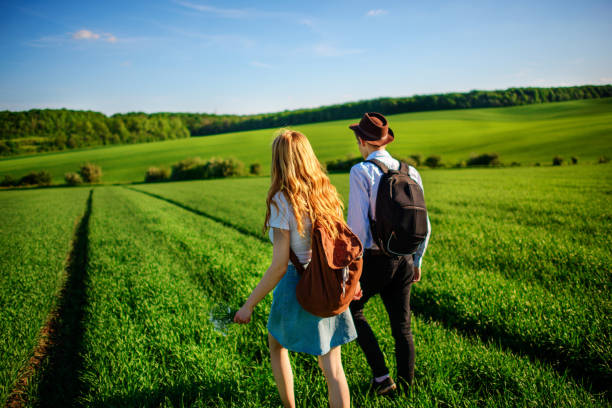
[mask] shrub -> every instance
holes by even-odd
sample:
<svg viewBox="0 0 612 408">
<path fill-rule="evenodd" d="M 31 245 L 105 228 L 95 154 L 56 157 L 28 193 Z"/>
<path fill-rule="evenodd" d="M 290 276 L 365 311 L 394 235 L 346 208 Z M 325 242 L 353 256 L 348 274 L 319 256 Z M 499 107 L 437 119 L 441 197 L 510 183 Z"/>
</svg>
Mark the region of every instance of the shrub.
<svg viewBox="0 0 612 408">
<path fill-rule="evenodd" d="M 243 175 L 244 173 L 244 164 L 238 160 L 233 158 L 228 159 L 212 158 L 203 164 L 200 171 L 200 178 L 219 178 Z"/>
<path fill-rule="evenodd" d="M 600 164 L 604 164 L 609 162 L 611 160 L 606 156 L 600 156 L 598 160 L 599 165 Z"/>
<path fill-rule="evenodd" d="M 261 164 L 257 162 L 252 164 L 251 164 L 249 168 L 249 173 L 253 175 L 261 175 L 262 169 Z"/>
<path fill-rule="evenodd" d="M 0 143 L 0 155 L 7 155 L 12 152 L 10 151 L 12 150 L 5 141 L 1 140 Z"/>
<path fill-rule="evenodd" d="M 571 159 L 572 164 L 575 165 L 578 163 L 578 158 L 576 156 L 572 156 Z"/>
<path fill-rule="evenodd" d="M 86 163 L 82 165 L 79 170 L 79 173 L 83 181 L 89 183 L 96 183 L 100 181 L 102 176 L 102 172 L 101 167 L 93 163 Z"/>
<path fill-rule="evenodd" d="M 433 155 L 428 157 L 427 157 L 424 163 L 427 167 L 434 168 L 442 166 L 441 157 L 437 155 Z"/>
<path fill-rule="evenodd" d="M 411 157 L 405 158 L 397 157 L 397 159 L 404 162 L 410 166 L 415 167 L 419 166 L 418 165 L 416 161 Z"/>
<path fill-rule="evenodd" d="M 67 184 L 72 186 L 77 185 L 82 183 L 83 181 L 81 177 L 78 173 L 72 172 L 68 172 L 64 174 L 64 178 Z"/>
<path fill-rule="evenodd" d="M 239 160 L 235 158 L 231 158 L 223 160 L 222 159 L 218 160 L 216 164 L 217 168 L 213 168 L 213 173 L 219 177 L 225 177 L 240 176 L 245 175 L 245 168 L 244 163 Z"/>
<path fill-rule="evenodd" d="M 499 157 L 498 153 L 484 153 L 484 154 L 472 156 L 467 162 L 467 165 L 472 166 L 495 166 L 500 164 Z"/>
<path fill-rule="evenodd" d="M 539 167 L 541 164 L 538 162 L 536 162 L 535 165 L 537 167 Z"/>
<path fill-rule="evenodd" d="M 410 157 L 416 164 L 415 168 L 416 167 L 420 166 L 422 162 L 422 156 L 420 154 L 416 154 L 414 155 L 410 155 Z"/>
<path fill-rule="evenodd" d="M 467 163 L 464 159 L 463 161 L 458 162 L 452 167 L 457 168 L 463 168 L 467 167 Z"/>
<path fill-rule="evenodd" d="M 13 186 L 17 186 L 19 182 L 19 181 L 12 176 L 10 175 L 5 175 L 3 178 L 2 182 L 0 182 L 0 186 L 6 187 Z"/>
<path fill-rule="evenodd" d="M 198 157 L 194 157 L 183 160 L 177 163 L 172 166 L 171 179 L 176 180 L 186 180 L 199 179 L 218 178 L 245 175 L 245 167 L 243 163 L 235 158 L 225 159 L 215 158 L 205 161 Z"/>
<path fill-rule="evenodd" d="M 510 164 L 510 166 L 515 167 L 522 165 L 518 162 L 514 161 Z"/>
<path fill-rule="evenodd" d="M 51 185 L 51 174 L 47 171 L 43 170 L 39 172 L 33 171 L 28 173 L 19 180 L 19 185 Z"/>
<path fill-rule="evenodd" d="M 170 179 L 170 169 L 165 167 L 156 167 L 152 166 L 147 169 L 145 176 L 145 182 L 149 182 L 164 181 Z"/>
<path fill-rule="evenodd" d="M 339 159 L 334 161 L 330 161 L 326 163 L 327 171 L 332 172 L 346 172 L 350 171 L 351 167 L 360 162 L 363 161 L 363 158 L 359 157 L 348 156 L 346 159 Z"/>
<path fill-rule="evenodd" d="M 564 159 L 560 156 L 559 157 L 558 155 L 554 157 L 553 160 L 552 164 L 555 166 L 559 166 L 562 165 Z"/>
<path fill-rule="evenodd" d="M 193 157 L 191 158 L 187 158 L 176 163 L 172 166 L 171 175 L 171 179 L 176 180 L 184 180 L 199 179 L 204 178 L 204 167 L 206 163 L 199 157 Z"/>
</svg>

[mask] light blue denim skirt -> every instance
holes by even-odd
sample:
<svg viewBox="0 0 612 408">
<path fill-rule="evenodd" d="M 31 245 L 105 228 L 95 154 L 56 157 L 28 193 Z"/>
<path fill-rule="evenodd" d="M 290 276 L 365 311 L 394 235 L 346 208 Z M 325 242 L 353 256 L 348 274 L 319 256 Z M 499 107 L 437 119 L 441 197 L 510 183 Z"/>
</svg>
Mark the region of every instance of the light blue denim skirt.
<svg viewBox="0 0 612 408">
<path fill-rule="evenodd" d="M 287 271 L 273 291 L 273 300 L 267 324 L 267 328 L 271 335 L 284 347 L 291 351 L 302 352 L 314 355 L 323 355 L 328 353 L 330 349 L 349 342 L 357 338 L 357 335 L 352 317 L 348 308 L 341 314 L 325 318 L 318 317 L 304 310 L 297 300 L 296 295 L 296 286 L 299 280 L 299 275 L 294 265 L 288 265 Z"/>
</svg>

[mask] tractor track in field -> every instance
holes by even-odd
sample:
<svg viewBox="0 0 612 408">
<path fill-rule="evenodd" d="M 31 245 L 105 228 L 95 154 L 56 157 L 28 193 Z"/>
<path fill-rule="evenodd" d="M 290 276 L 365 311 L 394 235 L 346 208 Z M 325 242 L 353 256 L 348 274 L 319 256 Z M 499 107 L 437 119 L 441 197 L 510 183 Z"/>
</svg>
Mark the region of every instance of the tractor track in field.
<svg viewBox="0 0 612 408">
<path fill-rule="evenodd" d="M 432 289 L 419 289 L 412 298 L 411 309 L 415 315 L 419 315 L 424 319 L 438 322 L 448 330 L 457 330 L 463 337 L 480 339 L 484 344 L 491 342 L 497 345 L 503 350 L 528 357 L 530 361 L 546 364 L 562 376 L 566 374 L 593 395 L 599 395 L 612 402 L 612 394 L 609 389 L 610 379 L 609 374 L 584 367 L 592 367 L 596 365 L 603 365 L 607 363 L 590 356 L 571 359 L 571 355 L 559 351 L 553 347 L 534 344 L 527 339 L 506 332 L 503 326 L 499 325 L 480 326 L 474 318 L 467 318 L 459 313 L 453 305 L 457 300 L 447 293 L 438 293 Z"/>
<path fill-rule="evenodd" d="M 89 222 L 92 205 L 93 189 L 91 189 L 87 200 L 84 214 L 75 221 L 75 230 L 65 262 L 64 275 L 65 279 L 58 295 L 56 306 L 49 314 L 45 324 L 40 332 L 38 342 L 30 359 L 21 371 L 18 379 L 5 404 L 5 408 L 19 408 L 28 405 L 28 387 L 34 377 L 41 377 L 38 389 L 38 406 L 74 406 L 81 389 L 78 378 L 78 372 L 82 364 L 79 354 L 83 335 L 83 317 L 86 300 L 85 283 L 87 276 L 87 262 Z"/>
<path fill-rule="evenodd" d="M 581 366 L 586 360 L 568 361 L 568 356 L 549 349 L 534 346 L 526 341 L 514 337 L 504 332 L 502 328 L 490 329 L 479 328 L 474 322 L 459 322 L 455 312 L 450 307 L 445 310 L 430 298 L 431 293 L 426 293 L 422 300 L 415 296 L 414 305 L 414 313 L 422 316 L 426 319 L 440 322 L 446 329 L 455 329 L 461 332 L 464 336 L 476 338 L 485 343 L 492 341 L 505 350 L 527 356 L 533 362 L 539 361 L 546 364 L 561 375 L 567 374 L 591 393 L 602 396 L 610 402 L 612 399 L 612 394 L 608 389 L 608 378 L 600 373 L 585 369 Z M 134 188 L 122 186 L 126 188 L 166 202 L 221 224 L 243 234 L 257 239 L 265 243 L 270 242 L 266 239 L 216 216 L 191 207 L 182 203 L 155 193 L 149 192 Z"/>
<path fill-rule="evenodd" d="M 130 187 L 121 186 L 124 188 L 147 195 L 157 199 L 162 200 L 186 210 L 203 217 L 205 217 L 222 225 L 235 230 L 241 234 L 249 236 L 267 244 L 271 244 L 269 240 L 262 236 L 254 233 L 242 227 L 238 226 L 209 213 L 196 209 L 174 200 L 154 193 Z"/>
</svg>

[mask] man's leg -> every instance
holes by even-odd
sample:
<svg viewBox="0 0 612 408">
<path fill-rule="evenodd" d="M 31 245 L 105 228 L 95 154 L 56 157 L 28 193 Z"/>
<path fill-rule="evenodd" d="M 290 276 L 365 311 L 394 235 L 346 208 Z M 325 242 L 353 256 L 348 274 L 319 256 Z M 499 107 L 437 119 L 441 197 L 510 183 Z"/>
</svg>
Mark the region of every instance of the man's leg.
<svg viewBox="0 0 612 408">
<path fill-rule="evenodd" d="M 404 382 L 411 386 L 414 377 L 415 355 L 414 344 L 411 329 L 410 296 L 410 290 L 414 272 L 411 257 L 403 257 L 397 265 L 397 268 L 390 283 L 381 292 L 381 297 L 389 315 L 392 332 L 395 342 L 395 350 L 397 365 L 397 377 L 398 383 Z"/>
<path fill-rule="evenodd" d="M 363 296 L 360 300 L 354 301 L 350 304 L 350 308 L 351 312 L 358 336 L 357 341 L 365 355 L 374 377 L 381 377 L 390 373 L 385 363 L 383 354 L 379 346 L 378 341 L 364 315 L 363 310 L 366 303 L 371 297 L 380 292 L 380 290 L 391 277 L 389 266 L 388 258 L 381 256 L 371 256 L 366 252 L 364 255 L 364 261 L 362 273 L 360 281 L 363 292 Z"/>
<path fill-rule="evenodd" d="M 350 306 L 351 312 L 357 333 L 357 341 L 365 355 L 374 377 L 379 377 L 390 373 L 385 363 L 383 354 L 380 348 L 377 340 L 363 312 L 363 308 L 367 300 L 364 295 L 359 301 L 353 301 Z"/>
</svg>

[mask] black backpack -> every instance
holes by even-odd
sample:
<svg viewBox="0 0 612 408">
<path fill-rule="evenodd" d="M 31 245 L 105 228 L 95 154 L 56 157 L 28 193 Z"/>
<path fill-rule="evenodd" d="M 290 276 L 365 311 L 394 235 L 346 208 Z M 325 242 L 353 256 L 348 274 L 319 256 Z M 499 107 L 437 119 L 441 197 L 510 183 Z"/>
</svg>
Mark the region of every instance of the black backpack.
<svg viewBox="0 0 612 408">
<path fill-rule="evenodd" d="M 386 256 L 394 257 L 414 254 L 419 246 L 425 239 L 428 231 L 427 214 L 423 191 L 419 184 L 410 177 L 408 165 L 401 161 L 399 170 L 389 170 L 380 160 L 366 160 L 377 166 L 383 173 L 378 187 L 375 213 L 376 221 L 370 219 L 370 225 L 373 238 L 380 249 Z"/>
</svg>

